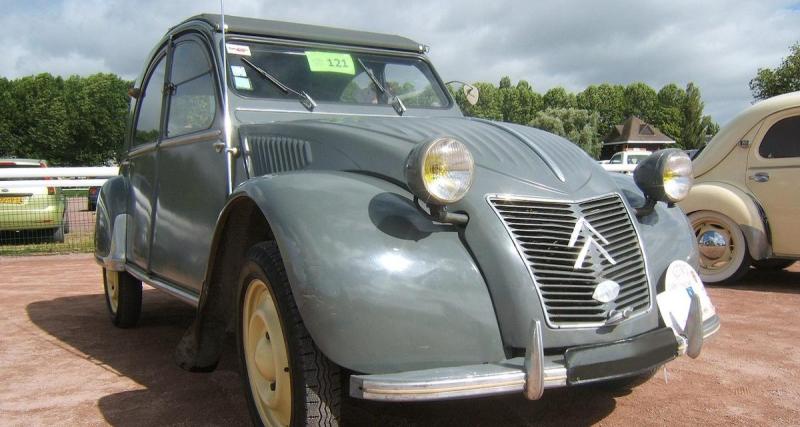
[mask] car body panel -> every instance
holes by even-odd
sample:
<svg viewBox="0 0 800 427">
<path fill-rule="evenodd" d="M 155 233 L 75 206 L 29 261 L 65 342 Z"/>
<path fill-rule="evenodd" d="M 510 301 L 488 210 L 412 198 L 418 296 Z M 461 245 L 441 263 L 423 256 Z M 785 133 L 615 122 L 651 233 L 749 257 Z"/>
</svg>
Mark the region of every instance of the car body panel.
<svg viewBox="0 0 800 427">
<path fill-rule="evenodd" d="M 798 186 L 800 182 L 800 158 L 795 157 L 775 158 L 765 158 L 760 155 L 760 148 L 764 137 L 773 125 L 781 120 L 792 117 L 800 116 L 800 108 L 792 108 L 775 113 L 764 120 L 755 138 L 748 156 L 745 182 L 748 188 L 763 207 L 772 229 L 778 231 L 772 235 L 772 251 L 775 256 L 783 256 L 800 257 L 800 227 L 796 227 L 800 212 L 800 196 L 798 196 Z M 762 175 L 769 178 L 764 182 L 755 179 L 756 175 Z"/>
<path fill-rule="evenodd" d="M 686 214 L 707 209 L 724 214 L 737 223 L 745 235 L 751 257 L 755 260 L 777 257 L 800 258 L 800 232 L 792 224 L 800 212 L 800 197 L 796 196 L 796 184 L 800 176 L 800 158 L 764 159 L 758 153 L 759 145 L 763 137 L 773 124 L 783 118 L 800 115 L 800 92 L 794 92 L 758 102 L 742 112 L 729 122 L 694 159 L 695 184 L 687 198 L 678 204 Z M 756 173 L 769 173 L 770 182 L 758 183 L 753 180 Z"/>
<path fill-rule="evenodd" d="M 362 372 L 395 372 L 433 366 L 446 366 L 504 360 L 505 356 L 491 298 L 478 268 L 470 256 L 456 227 L 433 223 L 415 208 L 408 192 L 382 179 L 360 174 L 321 171 L 289 173 L 252 179 L 235 190 L 234 197 L 245 194 L 257 203 L 272 226 L 302 318 L 318 347 L 337 364 Z"/>
</svg>

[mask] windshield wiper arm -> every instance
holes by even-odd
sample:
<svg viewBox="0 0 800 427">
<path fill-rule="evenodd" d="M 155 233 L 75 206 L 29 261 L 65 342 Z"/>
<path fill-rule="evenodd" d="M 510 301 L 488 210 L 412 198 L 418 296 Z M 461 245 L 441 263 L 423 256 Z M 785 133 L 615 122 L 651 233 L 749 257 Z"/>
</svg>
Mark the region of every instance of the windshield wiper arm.
<svg viewBox="0 0 800 427">
<path fill-rule="evenodd" d="M 311 96 L 304 91 L 297 91 L 286 85 L 262 68 L 253 63 L 249 60 L 245 58 L 241 58 L 242 61 L 256 71 L 264 78 L 275 86 L 285 94 L 292 94 L 296 96 L 300 102 L 307 110 L 312 111 L 317 105 Z"/>
<path fill-rule="evenodd" d="M 374 74 L 372 70 L 365 65 L 360 58 L 356 58 L 358 62 L 365 71 L 368 76 L 373 83 L 376 87 L 381 93 L 390 97 L 389 102 L 392 106 L 398 115 L 402 116 L 406 109 L 400 98 L 396 96 L 380 83 Z"/>
</svg>

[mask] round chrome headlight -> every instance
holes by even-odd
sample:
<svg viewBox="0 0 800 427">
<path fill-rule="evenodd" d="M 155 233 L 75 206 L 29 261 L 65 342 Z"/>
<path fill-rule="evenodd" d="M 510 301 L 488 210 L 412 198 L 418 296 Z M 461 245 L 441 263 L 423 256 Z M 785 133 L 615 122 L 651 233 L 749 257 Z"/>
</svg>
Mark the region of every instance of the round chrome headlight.
<svg viewBox="0 0 800 427">
<path fill-rule="evenodd" d="M 688 194 L 693 182 L 692 161 L 686 153 L 677 149 L 665 149 L 654 153 L 638 164 L 634 172 L 634 179 L 637 185 L 644 191 L 646 195 L 656 200 L 673 203 L 683 200 Z"/>
<path fill-rule="evenodd" d="M 454 203 L 462 199 L 471 186 L 474 173 L 474 160 L 469 150 L 465 145 L 450 137 L 441 137 L 425 143 L 417 145 L 410 153 L 407 160 L 405 173 L 407 182 L 411 191 L 424 202 L 442 205 Z"/>
</svg>

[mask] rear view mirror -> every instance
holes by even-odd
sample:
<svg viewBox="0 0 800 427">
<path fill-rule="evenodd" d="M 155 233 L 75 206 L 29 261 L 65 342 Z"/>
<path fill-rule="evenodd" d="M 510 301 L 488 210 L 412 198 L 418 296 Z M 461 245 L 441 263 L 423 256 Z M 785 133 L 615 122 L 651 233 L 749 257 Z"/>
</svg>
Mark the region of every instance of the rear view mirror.
<svg viewBox="0 0 800 427">
<path fill-rule="evenodd" d="M 474 106 L 478 102 L 479 96 L 479 92 L 478 88 L 474 86 L 458 80 L 453 80 L 444 84 L 449 85 L 453 83 L 458 83 L 462 85 L 462 91 L 465 96 L 468 103 Z"/>
<path fill-rule="evenodd" d="M 462 90 L 465 95 L 467 100 L 470 104 L 474 106 L 478 102 L 479 96 L 479 89 L 469 84 L 465 84 L 462 86 Z"/>
</svg>

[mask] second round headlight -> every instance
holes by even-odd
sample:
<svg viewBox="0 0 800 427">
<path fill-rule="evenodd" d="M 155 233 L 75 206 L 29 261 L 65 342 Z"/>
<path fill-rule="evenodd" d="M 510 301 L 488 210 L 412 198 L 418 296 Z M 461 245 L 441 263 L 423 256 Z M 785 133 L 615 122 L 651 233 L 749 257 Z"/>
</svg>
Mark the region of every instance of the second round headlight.
<svg viewBox="0 0 800 427">
<path fill-rule="evenodd" d="M 663 185 L 665 194 L 671 201 L 676 202 L 685 198 L 688 194 L 693 182 L 692 169 L 692 161 L 686 153 L 681 151 L 675 151 L 666 157 L 666 160 L 662 170 Z"/>
<path fill-rule="evenodd" d="M 683 200 L 689 194 L 693 181 L 692 161 L 685 152 L 675 149 L 665 149 L 654 153 L 639 163 L 634 172 L 634 179 L 637 185 L 652 199 L 672 203 Z"/>
<path fill-rule="evenodd" d="M 450 137 L 441 137 L 417 146 L 410 152 L 406 164 L 406 180 L 412 192 L 424 202 L 444 205 L 457 202 L 464 196 L 471 186 L 474 173 L 474 160 L 468 148 L 460 142 Z"/>
</svg>

